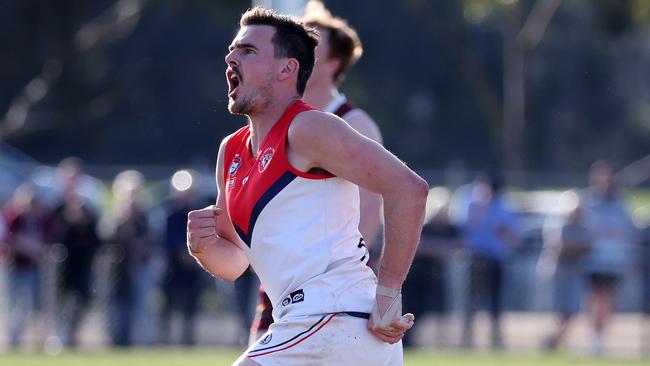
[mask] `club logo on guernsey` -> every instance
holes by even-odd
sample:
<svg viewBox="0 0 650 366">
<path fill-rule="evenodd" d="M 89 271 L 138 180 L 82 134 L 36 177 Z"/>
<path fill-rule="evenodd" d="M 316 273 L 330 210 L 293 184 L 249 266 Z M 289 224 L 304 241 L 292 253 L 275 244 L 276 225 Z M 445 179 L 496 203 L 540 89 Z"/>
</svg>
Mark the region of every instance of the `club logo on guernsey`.
<svg viewBox="0 0 650 366">
<path fill-rule="evenodd" d="M 239 154 L 236 154 L 233 159 L 229 168 L 229 175 L 231 175 L 231 176 L 235 174 L 239 168 L 241 164 L 241 159 Z"/>
<path fill-rule="evenodd" d="M 267 147 L 261 155 L 259 162 L 258 169 L 260 173 L 264 172 L 267 168 L 273 156 L 275 151 L 273 147 Z"/>
</svg>

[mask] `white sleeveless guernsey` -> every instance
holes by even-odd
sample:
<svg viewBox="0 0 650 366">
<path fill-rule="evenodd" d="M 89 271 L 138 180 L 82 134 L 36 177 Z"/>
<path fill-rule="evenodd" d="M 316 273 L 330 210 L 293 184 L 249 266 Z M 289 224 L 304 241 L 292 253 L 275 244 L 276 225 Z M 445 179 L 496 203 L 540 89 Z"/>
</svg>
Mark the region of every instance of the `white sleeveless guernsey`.
<svg viewBox="0 0 650 366">
<path fill-rule="evenodd" d="M 338 312 L 370 312 L 375 298 L 376 278 L 370 267 L 365 266 L 369 255 L 358 230 L 359 218 L 359 193 L 356 185 L 330 174 L 313 174 L 300 172 L 289 164 L 286 153 L 288 129 L 296 114 L 315 109 L 299 100 L 291 105 L 268 133 L 255 156 L 250 153 L 250 126 L 245 126 L 227 138 L 224 160 L 224 182 L 228 213 L 239 236 L 246 245 L 243 249 L 274 306 L 273 317 L 275 321 L 287 316 L 311 315 Z"/>
</svg>

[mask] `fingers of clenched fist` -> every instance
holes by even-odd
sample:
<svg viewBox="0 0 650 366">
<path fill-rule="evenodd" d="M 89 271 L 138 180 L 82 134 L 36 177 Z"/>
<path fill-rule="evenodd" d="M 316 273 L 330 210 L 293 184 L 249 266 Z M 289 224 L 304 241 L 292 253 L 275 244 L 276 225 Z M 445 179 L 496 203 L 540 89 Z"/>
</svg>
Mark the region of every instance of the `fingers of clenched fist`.
<svg viewBox="0 0 650 366">
<path fill-rule="evenodd" d="M 381 328 L 374 325 L 372 319 L 370 319 L 369 328 L 376 337 L 383 341 L 391 344 L 399 342 L 403 337 L 405 332 L 409 330 L 414 324 L 414 316 L 410 312 L 394 319 L 389 326 Z"/>
<path fill-rule="evenodd" d="M 187 227 L 188 247 L 192 253 L 200 253 L 206 246 L 215 242 L 217 238 L 217 222 L 218 216 L 222 214 L 223 210 L 213 205 L 202 209 L 189 212 L 188 216 Z"/>
<path fill-rule="evenodd" d="M 397 289 L 391 288 L 378 284 L 377 287 L 377 293 L 375 303 L 368 324 L 368 328 L 375 336 L 381 340 L 392 344 L 398 342 L 413 325 L 415 320 L 413 314 L 408 313 L 401 316 L 402 306 L 402 301 L 401 292 Z"/>
</svg>

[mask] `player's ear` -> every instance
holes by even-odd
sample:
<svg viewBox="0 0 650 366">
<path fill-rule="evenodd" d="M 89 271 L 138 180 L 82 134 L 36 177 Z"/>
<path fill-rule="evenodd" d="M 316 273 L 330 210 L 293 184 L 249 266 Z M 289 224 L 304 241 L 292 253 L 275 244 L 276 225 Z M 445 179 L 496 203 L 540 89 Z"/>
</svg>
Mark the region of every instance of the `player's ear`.
<svg viewBox="0 0 650 366">
<path fill-rule="evenodd" d="M 282 66 L 282 68 L 279 75 L 279 80 L 284 80 L 292 76 L 297 74 L 299 67 L 299 62 L 294 58 L 290 58 L 286 60 L 286 61 Z"/>
</svg>

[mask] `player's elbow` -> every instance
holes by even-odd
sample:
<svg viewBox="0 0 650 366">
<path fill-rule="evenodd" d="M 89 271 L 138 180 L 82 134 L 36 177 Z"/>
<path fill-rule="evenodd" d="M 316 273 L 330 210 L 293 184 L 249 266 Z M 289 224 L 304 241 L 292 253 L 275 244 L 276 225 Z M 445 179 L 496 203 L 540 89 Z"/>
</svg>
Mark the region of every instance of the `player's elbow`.
<svg viewBox="0 0 650 366">
<path fill-rule="evenodd" d="M 207 270 L 214 276 L 222 280 L 229 282 L 233 282 L 236 280 L 245 272 L 249 265 L 248 261 L 240 258 L 231 258 L 231 260 L 227 262 L 223 263 L 212 263 Z"/>
<path fill-rule="evenodd" d="M 224 267 L 218 267 L 207 265 L 202 265 L 203 268 L 214 277 L 227 282 L 233 282 L 237 280 L 244 272 L 246 268 L 240 269 L 242 268 Z"/>
<path fill-rule="evenodd" d="M 198 264 L 202 266 L 201 262 L 200 253 L 195 252 L 189 244 L 188 242 L 187 247 L 187 252 Z"/>
<path fill-rule="evenodd" d="M 239 278 L 241 274 L 237 275 L 227 275 L 219 276 L 212 274 L 216 277 L 224 281 L 229 282 L 234 282 Z"/>
<path fill-rule="evenodd" d="M 219 274 L 219 275 L 214 274 L 214 275 L 222 280 L 229 282 L 233 282 L 237 280 L 245 271 L 248 267 L 244 267 L 243 269 L 239 268 L 236 270 L 224 271 L 220 273 Z"/>
<path fill-rule="evenodd" d="M 415 173 L 412 172 L 407 180 L 408 184 L 408 188 L 409 194 L 415 201 L 420 202 L 424 205 L 426 204 L 427 195 L 428 195 L 429 186 L 426 180 L 425 180 Z"/>
<path fill-rule="evenodd" d="M 189 253 L 203 269 L 214 277 L 227 282 L 233 282 L 239 278 L 245 271 L 248 267 L 248 263 L 238 258 L 233 258 L 229 261 L 220 261 L 211 256 L 201 252 L 194 252 L 190 250 Z"/>
<path fill-rule="evenodd" d="M 409 169 L 406 170 L 400 175 L 391 180 L 385 191 L 381 193 L 384 201 L 384 207 L 398 202 L 403 205 L 406 205 L 413 209 L 417 210 L 424 209 L 428 193 L 428 183 L 418 175 Z"/>
</svg>

